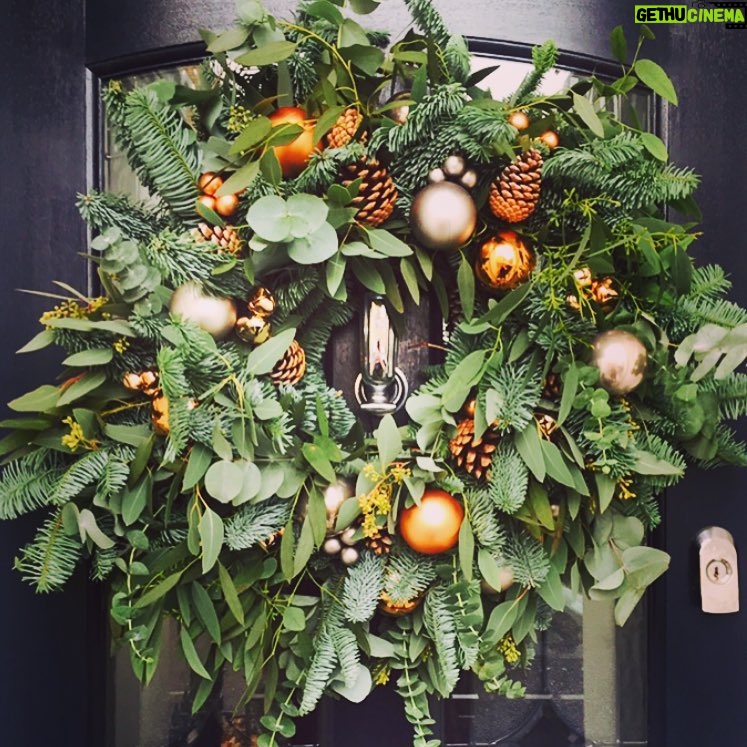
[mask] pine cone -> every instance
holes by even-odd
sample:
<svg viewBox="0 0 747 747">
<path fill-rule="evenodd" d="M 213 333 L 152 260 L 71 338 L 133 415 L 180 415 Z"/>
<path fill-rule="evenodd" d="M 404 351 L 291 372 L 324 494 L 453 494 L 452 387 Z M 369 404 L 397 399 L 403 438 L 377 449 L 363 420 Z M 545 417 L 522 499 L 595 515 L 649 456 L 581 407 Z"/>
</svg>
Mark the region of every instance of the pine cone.
<svg viewBox="0 0 747 747">
<path fill-rule="evenodd" d="M 491 184 L 489 204 L 492 212 L 498 218 L 510 223 L 515 223 L 525 220 L 533 213 L 540 198 L 541 182 L 541 172 L 543 161 L 541 154 L 536 150 L 530 150 L 523 153 L 515 160 L 503 169 L 497 181 Z"/>
<path fill-rule="evenodd" d="M 562 387 L 560 376 L 556 373 L 552 371 L 549 371 L 543 383 L 542 398 L 553 401 L 558 401 L 560 398 Z"/>
<path fill-rule="evenodd" d="M 343 168 L 341 175 L 341 184 L 346 187 L 358 179 L 361 179 L 358 194 L 351 203 L 359 209 L 356 218 L 358 222 L 378 227 L 392 215 L 398 195 L 396 187 L 386 168 L 374 160 L 353 163 Z"/>
<path fill-rule="evenodd" d="M 365 542 L 367 547 L 377 555 L 388 555 L 391 550 L 393 539 L 385 527 L 372 536 L 366 538 Z"/>
<path fill-rule="evenodd" d="M 343 147 L 351 141 L 360 127 L 363 121 L 363 117 L 358 109 L 352 107 L 345 110 L 339 117 L 327 136 L 327 145 L 331 148 L 338 148 Z M 363 132 L 360 139 L 364 143 L 367 136 Z"/>
<path fill-rule="evenodd" d="M 243 247 L 243 242 L 236 231 L 232 226 L 227 226 L 223 227 L 210 225 L 205 223 L 200 223 L 198 226 L 199 236 L 205 240 L 214 243 L 223 250 L 234 255 L 239 255 Z"/>
<path fill-rule="evenodd" d="M 293 341 L 282 357 L 275 366 L 270 374 L 272 381 L 277 385 L 283 384 L 294 385 L 300 382 L 306 371 L 306 358 L 304 350 L 296 340 Z"/>
<path fill-rule="evenodd" d="M 457 426 L 457 433 L 450 442 L 449 449 L 458 466 L 479 480 L 484 476 L 487 480 L 493 455 L 497 448 L 497 443 L 500 437 L 494 429 L 489 429 L 479 438 L 475 438 L 475 430 L 474 419 L 470 417 L 459 422 Z"/>
</svg>

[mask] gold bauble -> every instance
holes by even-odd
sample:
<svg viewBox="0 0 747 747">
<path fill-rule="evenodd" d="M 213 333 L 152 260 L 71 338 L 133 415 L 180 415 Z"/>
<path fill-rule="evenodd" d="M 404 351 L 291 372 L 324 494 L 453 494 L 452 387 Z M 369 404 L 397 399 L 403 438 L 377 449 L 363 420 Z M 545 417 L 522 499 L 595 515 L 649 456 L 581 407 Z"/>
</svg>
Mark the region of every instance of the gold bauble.
<svg viewBox="0 0 747 747">
<path fill-rule="evenodd" d="M 422 594 L 409 601 L 403 602 L 394 602 L 384 591 L 381 595 L 378 607 L 379 611 L 391 617 L 400 617 L 412 613 L 422 602 L 424 598 Z"/>
<path fill-rule="evenodd" d="M 339 510 L 344 502 L 355 495 L 355 489 L 352 481 L 346 478 L 340 477 L 336 481 L 325 488 L 322 492 L 324 500 L 326 512 L 326 524 L 328 533 L 334 531 Z"/>
<path fill-rule="evenodd" d="M 335 555 L 340 553 L 342 549 L 342 544 L 338 537 L 330 537 L 325 540 L 322 547 L 324 552 L 329 555 Z"/>
<path fill-rule="evenodd" d="M 154 396 L 159 393 L 158 374 L 153 371 L 144 371 L 140 373 L 129 372 L 124 375 L 122 381 L 124 387 L 132 391 L 138 391 L 150 397 Z"/>
<path fill-rule="evenodd" d="M 230 299 L 207 295 L 200 284 L 190 281 L 176 289 L 172 296 L 169 307 L 172 314 L 195 324 L 212 335 L 216 339 L 223 339 L 233 329 L 237 319 L 237 313 L 235 303 Z"/>
<path fill-rule="evenodd" d="M 493 238 L 482 244 L 475 265 L 475 271 L 477 279 L 490 290 L 504 291 L 513 289 L 528 279 L 535 265 L 535 259 L 533 254 L 515 232 L 510 230 L 506 230 L 499 233 Z"/>
<path fill-rule="evenodd" d="M 260 287 L 256 288 L 251 298 L 247 304 L 249 311 L 253 314 L 261 316 L 269 316 L 275 311 L 276 305 L 275 299 L 271 291 L 264 287 Z"/>
<path fill-rule="evenodd" d="M 467 242 L 475 231 L 477 216 L 476 206 L 470 195 L 464 188 L 453 182 L 445 181 L 428 185 L 418 193 L 412 203 L 410 225 L 415 238 L 425 247 L 438 251 L 446 251 L 455 249 Z"/>
<path fill-rule="evenodd" d="M 647 351 L 642 342 L 633 334 L 620 330 L 609 330 L 598 335 L 593 341 L 593 355 L 592 362 L 600 372 L 600 385 L 612 394 L 623 395 L 632 391 L 643 381 L 647 363 Z"/>
<path fill-rule="evenodd" d="M 238 337 L 245 342 L 255 345 L 259 345 L 265 342 L 270 338 L 271 332 L 271 323 L 263 316 L 255 314 L 248 317 L 240 317 L 236 322 L 235 327 L 235 331 Z"/>
<path fill-rule="evenodd" d="M 169 401 L 166 396 L 162 394 L 158 394 L 152 401 L 151 408 L 151 419 L 154 430 L 158 436 L 167 436 L 170 432 L 169 409 Z"/>
</svg>

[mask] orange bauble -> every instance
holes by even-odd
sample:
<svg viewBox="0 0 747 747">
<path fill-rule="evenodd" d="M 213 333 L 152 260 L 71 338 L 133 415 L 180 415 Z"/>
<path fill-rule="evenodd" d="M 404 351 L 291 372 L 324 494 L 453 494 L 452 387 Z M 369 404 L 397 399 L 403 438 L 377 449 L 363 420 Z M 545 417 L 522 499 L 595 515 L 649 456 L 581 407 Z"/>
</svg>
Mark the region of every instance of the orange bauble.
<svg viewBox="0 0 747 747">
<path fill-rule="evenodd" d="M 552 150 L 559 145 L 559 139 L 558 134 L 551 130 L 547 130 L 539 136 L 540 140 L 545 143 L 546 146 Z"/>
<path fill-rule="evenodd" d="M 228 194 L 216 198 L 214 211 L 223 217 L 231 217 L 238 207 L 239 203 L 238 195 L 234 194 Z"/>
<path fill-rule="evenodd" d="M 403 510 L 399 523 L 399 532 L 407 544 L 416 551 L 425 554 L 438 554 L 449 550 L 457 544 L 459 532 L 464 515 L 464 508 L 455 498 L 443 490 L 429 488 L 423 495 L 419 504 Z"/>
<path fill-rule="evenodd" d="M 197 203 L 204 205 L 208 209 L 215 211 L 216 205 L 216 199 L 212 196 L 205 194 L 201 194 L 197 199 Z"/>
<path fill-rule="evenodd" d="M 204 194 L 213 196 L 223 184 L 223 178 L 214 172 L 204 172 L 200 177 L 198 181 L 198 187 Z"/>
<path fill-rule="evenodd" d="M 525 113 L 520 111 L 516 111 L 510 115 L 508 120 L 511 125 L 518 130 L 523 130 L 529 127 L 530 122 L 528 117 Z"/>
<path fill-rule="evenodd" d="M 281 107 L 268 117 L 274 126 L 285 124 L 299 124 L 305 129 L 294 141 L 285 145 L 275 146 L 274 151 L 281 167 L 283 178 L 293 178 L 299 175 L 307 164 L 314 150 L 319 144 L 314 143 L 313 138 L 314 122 L 309 122 L 305 111 L 297 107 Z"/>
</svg>

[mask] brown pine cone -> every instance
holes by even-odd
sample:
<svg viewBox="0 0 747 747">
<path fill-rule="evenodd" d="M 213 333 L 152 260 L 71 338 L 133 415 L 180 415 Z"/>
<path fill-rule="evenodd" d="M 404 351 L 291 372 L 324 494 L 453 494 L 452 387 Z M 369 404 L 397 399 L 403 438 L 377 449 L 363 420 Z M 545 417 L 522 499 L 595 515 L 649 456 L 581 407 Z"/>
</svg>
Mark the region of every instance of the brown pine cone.
<svg viewBox="0 0 747 747">
<path fill-rule="evenodd" d="M 509 223 L 515 223 L 525 220 L 533 213 L 540 198 L 541 184 L 541 172 L 543 161 L 541 154 L 536 150 L 530 150 L 521 154 L 510 164 L 503 169 L 497 181 L 491 184 L 489 204 L 492 212 L 496 217 Z"/>
<path fill-rule="evenodd" d="M 353 138 L 363 122 L 363 117 L 358 109 L 352 107 L 345 110 L 340 116 L 330 131 L 327 135 L 327 145 L 331 148 L 339 148 L 348 144 Z M 366 133 L 362 133 L 360 138 L 361 142 L 365 142 L 366 138 Z"/>
<path fill-rule="evenodd" d="M 375 227 L 385 222 L 392 215 L 398 195 L 396 187 L 387 169 L 375 160 L 354 162 L 343 168 L 340 181 L 343 186 L 347 187 L 356 180 L 361 179 L 358 195 L 352 200 L 352 205 L 359 209 L 355 219 L 360 223 L 367 224 Z"/>
<path fill-rule="evenodd" d="M 271 380 L 277 385 L 283 384 L 294 385 L 300 382 L 306 371 L 306 358 L 304 350 L 296 340 L 293 341 L 282 357 L 275 366 L 270 374 Z"/>
<path fill-rule="evenodd" d="M 200 237 L 206 241 L 216 244 L 219 248 L 234 255 L 239 255 L 243 248 L 243 242 L 236 231 L 232 226 L 227 225 L 223 227 L 217 226 L 212 226 L 206 223 L 199 223 L 197 230 Z"/>
<path fill-rule="evenodd" d="M 460 421 L 457 426 L 457 433 L 451 440 L 449 446 L 450 451 L 458 466 L 479 480 L 484 477 L 489 479 L 489 471 L 493 455 L 497 448 L 497 443 L 501 437 L 494 429 L 490 428 L 479 438 L 475 438 L 475 427 L 473 418 L 469 417 Z"/>
<path fill-rule="evenodd" d="M 375 535 L 366 538 L 365 545 L 377 555 L 388 555 L 391 549 L 393 538 L 385 528 L 381 528 Z"/>
</svg>

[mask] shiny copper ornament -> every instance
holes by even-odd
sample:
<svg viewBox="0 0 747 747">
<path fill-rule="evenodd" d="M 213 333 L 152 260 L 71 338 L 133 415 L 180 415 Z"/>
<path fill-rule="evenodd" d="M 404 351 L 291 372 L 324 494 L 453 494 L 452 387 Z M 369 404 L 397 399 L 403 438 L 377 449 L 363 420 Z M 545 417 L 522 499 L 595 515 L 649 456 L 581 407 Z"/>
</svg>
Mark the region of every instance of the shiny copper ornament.
<svg viewBox="0 0 747 747">
<path fill-rule="evenodd" d="M 551 130 L 547 130 L 538 137 L 550 150 L 555 149 L 559 144 L 559 139 L 558 134 Z"/>
<path fill-rule="evenodd" d="M 493 238 L 485 242 L 480 248 L 475 265 L 476 278 L 488 289 L 498 291 L 504 291 L 513 289 L 528 279 L 535 266 L 535 259 L 533 254 L 515 232 L 508 230 L 499 233 Z"/>
<path fill-rule="evenodd" d="M 535 413 L 535 419 L 539 428 L 542 437 L 548 440 L 552 440 L 553 436 L 559 427 L 557 422 L 554 417 L 546 413 Z"/>
<path fill-rule="evenodd" d="M 261 286 L 256 288 L 251 298 L 247 304 L 249 311 L 253 314 L 261 316 L 269 316 L 275 311 L 276 305 L 275 299 L 271 291 Z"/>
<path fill-rule="evenodd" d="M 477 220 L 477 212 L 475 204 L 470 195 L 464 187 L 449 181 L 429 184 L 418 193 L 412 203 L 410 223 L 413 234 L 420 244 L 434 251 L 448 251 L 453 250 L 466 243 L 474 233 Z"/>
<path fill-rule="evenodd" d="M 169 308 L 172 314 L 186 321 L 190 321 L 209 333 L 216 339 L 222 339 L 233 329 L 237 318 L 236 304 L 230 299 L 208 295 L 199 283 L 191 281 L 184 284 L 175 290 L 170 301 Z"/>
<path fill-rule="evenodd" d="M 130 372 L 124 375 L 122 381 L 124 387 L 132 391 L 138 391 L 149 397 L 155 396 L 159 392 L 158 379 L 158 374 L 153 371 L 144 371 L 140 373 Z"/>
<path fill-rule="evenodd" d="M 394 602 L 386 593 L 382 593 L 378 607 L 379 611 L 386 615 L 393 617 L 400 617 L 412 613 L 419 607 L 422 602 L 424 597 L 422 594 L 409 601 L 401 602 Z"/>
<path fill-rule="evenodd" d="M 152 400 L 151 407 L 151 420 L 155 433 L 160 436 L 166 436 L 170 433 L 169 406 L 169 400 L 165 395 L 159 394 Z"/>
<path fill-rule="evenodd" d="M 593 353 L 592 362 L 599 371 L 600 375 L 600 385 L 612 394 L 623 395 L 633 391 L 644 379 L 647 362 L 647 352 L 645 347 L 639 339 L 631 333 L 620 330 L 609 330 L 598 335 L 593 342 Z"/>
<path fill-rule="evenodd" d="M 592 281 L 589 293 L 592 300 L 599 305 L 604 312 L 608 313 L 613 310 L 619 300 L 619 292 L 612 277 L 605 277 L 598 281 Z"/>
<path fill-rule="evenodd" d="M 198 178 L 198 187 L 203 194 L 213 196 L 220 188 L 224 182 L 221 176 L 214 172 L 205 172 Z"/>
<path fill-rule="evenodd" d="M 329 485 L 322 491 L 326 512 L 326 525 L 328 533 L 334 531 L 339 511 L 344 502 L 355 495 L 355 487 L 351 479 L 344 477 L 339 477 L 335 482 Z"/>
<path fill-rule="evenodd" d="M 237 335 L 242 341 L 255 345 L 259 345 L 265 342 L 270 338 L 271 332 L 271 323 L 263 316 L 254 314 L 248 317 L 240 317 L 236 322 L 234 329 Z"/>
<path fill-rule="evenodd" d="M 520 111 L 515 111 L 509 116 L 508 121 L 514 128 L 520 131 L 528 128 L 530 123 L 528 116 L 524 112 Z"/>
</svg>

